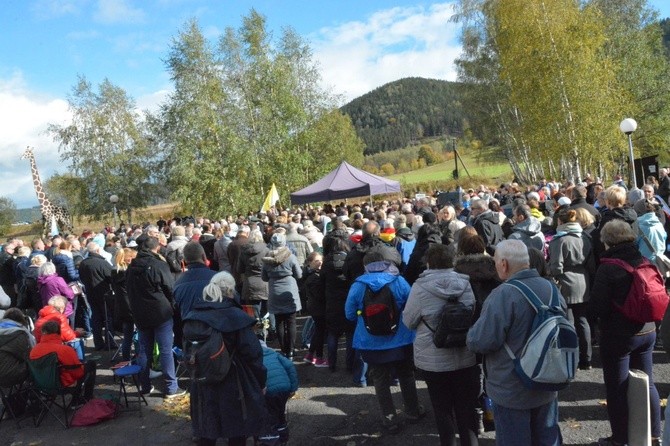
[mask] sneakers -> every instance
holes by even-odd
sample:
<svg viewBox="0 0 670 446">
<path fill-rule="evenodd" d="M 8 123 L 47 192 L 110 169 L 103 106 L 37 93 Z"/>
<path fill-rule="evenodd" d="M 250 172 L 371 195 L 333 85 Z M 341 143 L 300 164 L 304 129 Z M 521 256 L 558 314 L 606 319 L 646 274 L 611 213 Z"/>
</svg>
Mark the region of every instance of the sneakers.
<svg viewBox="0 0 670 446">
<path fill-rule="evenodd" d="M 145 395 L 150 395 L 155 392 L 156 388 L 152 385 L 148 391 L 141 391 L 141 394 L 147 396 Z"/>
<path fill-rule="evenodd" d="M 186 394 L 187 393 L 186 390 L 179 388 L 177 388 L 175 392 L 166 394 L 165 397 L 166 399 L 170 399 L 182 396 Z"/>
<path fill-rule="evenodd" d="M 315 363 L 315 359 L 313 355 L 311 353 L 307 353 L 303 358 L 303 361 L 309 363 Z"/>
<path fill-rule="evenodd" d="M 152 369 L 150 369 L 149 375 L 150 379 L 154 379 L 159 377 L 162 376 L 162 372 L 160 371 L 156 371 Z"/>
<path fill-rule="evenodd" d="M 426 416 L 426 410 L 423 405 L 419 405 L 418 408 L 417 414 L 411 414 L 406 412 L 405 417 L 410 424 L 418 423 L 418 422 Z"/>
<path fill-rule="evenodd" d="M 314 366 L 318 368 L 325 368 L 329 367 L 329 363 L 327 359 L 319 358 L 315 358 L 313 362 Z"/>
</svg>

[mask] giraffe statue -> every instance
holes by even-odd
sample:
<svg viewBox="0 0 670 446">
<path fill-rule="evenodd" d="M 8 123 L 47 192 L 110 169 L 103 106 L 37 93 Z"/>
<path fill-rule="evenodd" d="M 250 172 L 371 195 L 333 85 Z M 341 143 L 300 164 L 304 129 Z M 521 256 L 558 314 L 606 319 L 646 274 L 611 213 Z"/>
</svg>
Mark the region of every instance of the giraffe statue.
<svg viewBox="0 0 670 446">
<path fill-rule="evenodd" d="M 32 177 L 35 190 L 40 207 L 44 225 L 43 234 L 45 237 L 49 235 L 51 224 L 55 221 L 59 228 L 72 232 L 73 229 L 71 221 L 70 215 L 66 208 L 54 205 L 50 201 L 46 196 L 39 174 L 36 164 L 32 147 L 27 147 L 20 159 L 27 159 L 30 161 Z"/>
</svg>

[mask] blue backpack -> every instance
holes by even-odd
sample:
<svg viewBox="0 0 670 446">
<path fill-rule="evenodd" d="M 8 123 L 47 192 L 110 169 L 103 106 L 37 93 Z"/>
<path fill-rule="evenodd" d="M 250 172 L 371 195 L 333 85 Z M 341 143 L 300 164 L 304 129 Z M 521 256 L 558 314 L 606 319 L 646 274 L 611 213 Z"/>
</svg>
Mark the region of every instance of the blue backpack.
<svg viewBox="0 0 670 446">
<path fill-rule="evenodd" d="M 515 356 L 507 343 L 503 346 L 514 363 L 515 371 L 526 388 L 534 390 L 555 391 L 563 389 L 574 379 L 578 361 L 578 339 L 574 326 L 566 319 L 565 314 L 560 305 L 557 287 L 553 283 L 547 282 L 551 287 L 551 297 L 549 305 L 544 304 L 530 288 L 520 280 L 510 280 L 505 284 L 515 288 L 522 293 L 528 302 L 536 312 L 528 338 L 519 356 Z"/>
</svg>

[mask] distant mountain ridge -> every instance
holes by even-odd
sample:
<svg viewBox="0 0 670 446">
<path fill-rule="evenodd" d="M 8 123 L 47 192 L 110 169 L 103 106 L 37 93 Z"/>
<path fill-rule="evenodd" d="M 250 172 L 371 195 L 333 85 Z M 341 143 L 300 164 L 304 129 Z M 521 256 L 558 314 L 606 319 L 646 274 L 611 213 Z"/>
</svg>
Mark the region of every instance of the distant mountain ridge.
<svg viewBox="0 0 670 446">
<path fill-rule="evenodd" d="M 460 83 L 431 79 L 413 77 L 398 80 L 384 85 L 351 101 L 339 109 L 350 117 L 357 133 L 366 144 L 365 155 L 406 147 L 422 138 L 462 132 L 465 119 L 461 103 Z"/>
<path fill-rule="evenodd" d="M 39 206 L 34 206 L 36 207 L 18 209 L 16 210 L 15 219 L 15 223 L 21 222 L 25 222 L 32 223 L 42 219 L 41 211 Z"/>
</svg>

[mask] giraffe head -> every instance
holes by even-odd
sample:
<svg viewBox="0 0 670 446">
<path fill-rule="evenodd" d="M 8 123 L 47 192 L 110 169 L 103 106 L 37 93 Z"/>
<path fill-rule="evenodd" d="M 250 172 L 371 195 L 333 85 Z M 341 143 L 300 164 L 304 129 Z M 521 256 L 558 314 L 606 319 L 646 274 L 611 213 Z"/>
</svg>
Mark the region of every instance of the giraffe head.
<svg viewBox="0 0 670 446">
<path fill-rule="evenodd" d="M 29 159 L 33 157 L 34 156 L 32 147 L 28 146 L 24 152 L 21 157 L 21 159 Z"/>
</svg>

